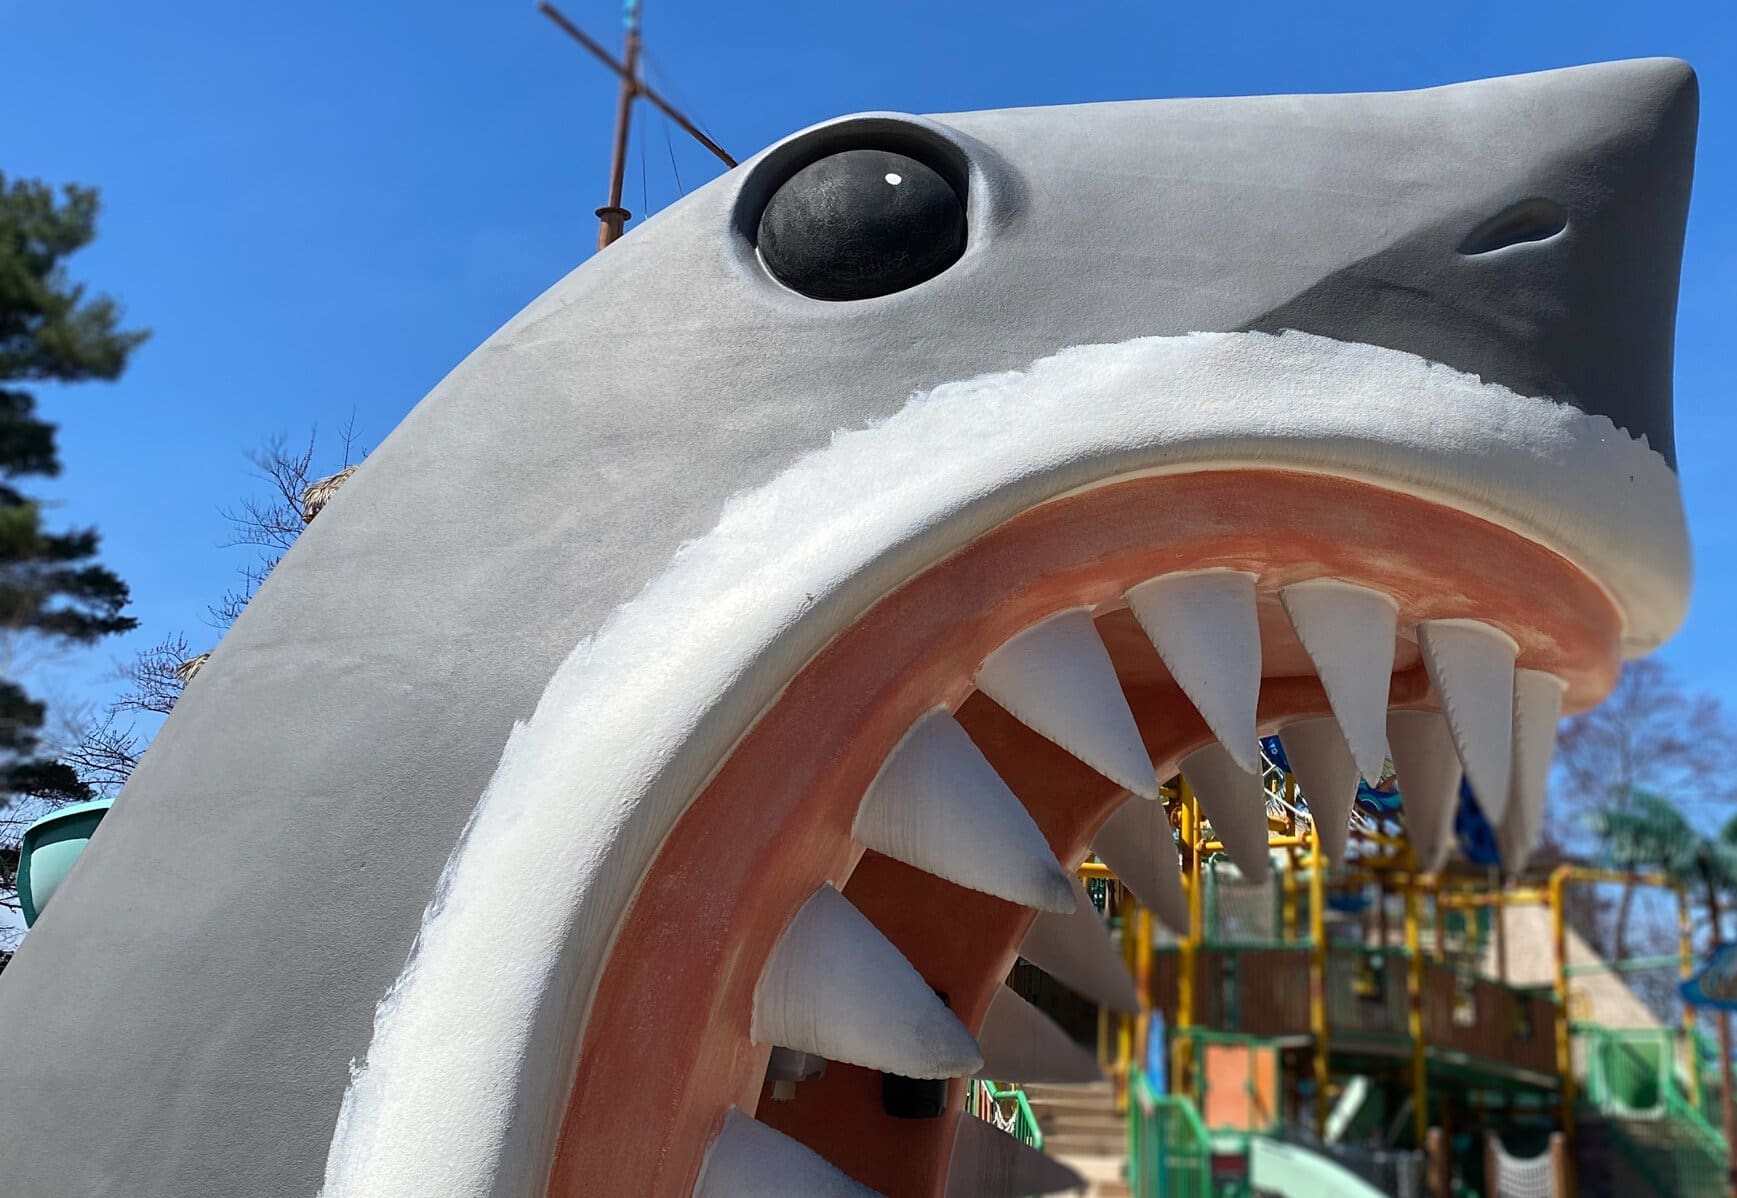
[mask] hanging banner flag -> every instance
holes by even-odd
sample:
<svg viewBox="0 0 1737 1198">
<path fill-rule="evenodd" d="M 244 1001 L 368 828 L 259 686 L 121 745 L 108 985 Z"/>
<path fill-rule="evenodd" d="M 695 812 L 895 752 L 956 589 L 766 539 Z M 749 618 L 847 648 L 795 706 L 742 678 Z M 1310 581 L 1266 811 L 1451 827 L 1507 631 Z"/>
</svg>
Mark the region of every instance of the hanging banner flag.
<svg viewBox="0 0 1737 1198">
<path fill-rule="evenodd" d="M 1697 970 L 1680 984 L 1680 994 L 1686 1004 L 1725 1010 L 1737 1010 L 1737 944 L 1726 943 L 1716 946 Z"/>
</svg>

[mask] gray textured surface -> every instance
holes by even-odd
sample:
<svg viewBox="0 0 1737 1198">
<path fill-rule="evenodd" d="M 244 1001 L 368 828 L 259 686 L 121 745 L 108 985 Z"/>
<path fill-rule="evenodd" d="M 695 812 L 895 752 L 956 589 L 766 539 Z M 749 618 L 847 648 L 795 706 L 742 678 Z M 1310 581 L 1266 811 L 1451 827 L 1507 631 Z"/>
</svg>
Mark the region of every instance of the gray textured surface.
<svg viewBox="0 0 1737 1198">
<path fill-rule="evenodd" d="M 1134 103 L 946 116 L 974 167 L 972 246 L 954 269 L 910 292 L 854 304 L 820 304 L 782 292 L 756 271 L 734 205 L 780 157 L 856 134 L 848 121 L 718 180 L 570 275 L 460 365 L 381 446 L 278 568 L 195 681 L 69 882 L 0 980 L 0 1190 L 17 1197 L 307 1195 L 316 1191 L 350 1063 L 367 1049 L 374 1005 L 404 964 L 422 909 L 515 719 L 525 717 L 564 654 L 714 521 L 724 499 L 935 382 L 1020 366 L 1067 345 L 1198 330 L 1289 327 L 1407 350 L 1599 413 L 1668 446 L 1671 332 L 1694 121 L 1694 79 L 1682 64 L 1652 60 L 1398 95 Z M 1572 215 L 1561 238 L 1473 258 L 1455 252 L 1473 226 L 1531 194 L 1558 200 Z"/>
</svg>

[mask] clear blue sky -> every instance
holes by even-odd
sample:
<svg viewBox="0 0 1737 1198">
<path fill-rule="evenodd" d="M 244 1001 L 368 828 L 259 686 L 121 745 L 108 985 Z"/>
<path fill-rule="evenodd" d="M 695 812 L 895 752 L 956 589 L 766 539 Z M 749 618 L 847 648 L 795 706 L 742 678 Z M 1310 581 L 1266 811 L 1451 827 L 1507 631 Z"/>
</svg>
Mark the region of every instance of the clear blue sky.
<svg viewBox="0 0 1737 1198">
<path fill-rule="evenodd" d="M 62 424 L 64 518 L 100 526 L 109 562 L 132 584 L 141 645 L 181 627 L 203 648 L 202 612 L 233 582 L 239 552 L 216 547 L 226 531 L 217 509 L 250 489 L 241 452 L 272 432 L 334 431 L 353 411 L 362 442 L 376 444 L 445 372 L 500 323 L 589 252 L 603 191 L 613 80 L 525 3 L 377 0 L 260 6 L 198 0 L 148 5 L 0 0 L 0 171 L 101 186 L 107 207 L 98 244 L 77 261 L 77 274 L 124 300 L 132 319 L 156 333 L 122 383 L 49 397 L 48 414 Z M 1680 315 L 1677 424 L 1699 571 L 1694 613 L 1667 656 L 1693 681 L 1737 705 L 1737 655 L 1726 620 L 1737 575 L 1737 520 L 1731 500 L 1737 413 L 1729 399 L 1737 285 L 1737 6 L 1726 0 L 1546 0 L 1410 5 L 1376 2 L 1042 4 L 953 0 L 647 1 L 654 71 L 739 158 L 815 120 L 862 109 L 933 111 L 1165 96 L 1405 88 L 1622 57 L 1670 53 L 1695 62 L 1703 82 L 1702 139 Z M 661 119 L 642 156 L 653 207 L 677 195 Z M 612 43 L 620 36 L 617 0 L 564 0 L 571 16 Z M 687 186 L 714 173 L 707 157 L 675 135 L 675 158 Z M 128 648 L 115 642 L 87 662 L 82 686 L 100 694 L 99 675 Z M 641 212 L 641 149 L 635 143 L 627 203 Z"/>
</svg>

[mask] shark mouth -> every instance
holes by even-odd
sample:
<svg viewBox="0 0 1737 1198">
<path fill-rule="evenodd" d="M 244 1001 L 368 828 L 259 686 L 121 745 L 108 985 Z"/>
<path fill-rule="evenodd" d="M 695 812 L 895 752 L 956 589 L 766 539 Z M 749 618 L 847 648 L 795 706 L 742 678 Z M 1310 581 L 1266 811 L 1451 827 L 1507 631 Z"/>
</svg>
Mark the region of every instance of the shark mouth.
<svg viewBox="0 0 1737 1198">
<path fill-rule="evenodd" d="M 1332 856 L 1341 855 L 1356 780 L 1395 763 L 1412 844 L 1425 868 L 1441 865 L 1463 772 L 1516 867 L 1537 841 L 1555 722 L 1607 694 L 1623 659 L 1658 644 L 1682 618 L 1689 566 L 1675 475 L 1659 455 L 1607 421 L 1394 351 L 1300 334 L 1195 334 L 1071 349 L 1019 371 L 936 387 L 878 426 L 849 431 L 726 508 L 715 527 L 567 659 L 507 745 L 352 1077 L 326 1166 L 326 1198 L 510 1195 L 1027 1194 L 1071 1184 L 1040 1158 L 960 1113 L 963 1078 L 1083 1081 L 1094 1066 L 1002 982 L 1022 954 L 1088 998 L 1127 1010 L 1138 997 L 1071 869 L 1093 848 L 1162 920 L 1183 919 L 1178 859 L 1158 785 L 1180 771 L 1236 866 L 1256 878 L 1268 867 L 1257 736 L 1279 733 Z M 894 1118 L 883 1103 L 883 1076 L 951 1081 L 935 1118 Z"/>
</svg>

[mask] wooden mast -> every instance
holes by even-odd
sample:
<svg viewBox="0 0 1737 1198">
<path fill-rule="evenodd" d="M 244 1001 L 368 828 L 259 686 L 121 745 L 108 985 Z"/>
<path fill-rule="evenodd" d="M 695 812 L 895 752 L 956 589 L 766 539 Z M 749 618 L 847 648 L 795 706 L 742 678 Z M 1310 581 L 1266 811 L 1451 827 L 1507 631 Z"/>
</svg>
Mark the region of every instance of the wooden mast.
<svg viewBox="0 0 1737 1198">
<path fill-rule="evenodd" d="M 602 45 L 583 32 L 548 0 L 539 0 L 537 7 L 549 19 L 621 78 L 614 134 L 608 202 L 595 211 L 600 221 L 598 248 L 602 250 L 619 238 L 632 214 L 621 205 L 629 141 L 632 106 L 635 99 L 644 98 L 729 167 L 737 165 L 735 159 L 662 96 L 645 84 L 639 73 L 642 0 L 627 0 L 626 36 L 622 60 L 616 60 Z"/>
</svg>

